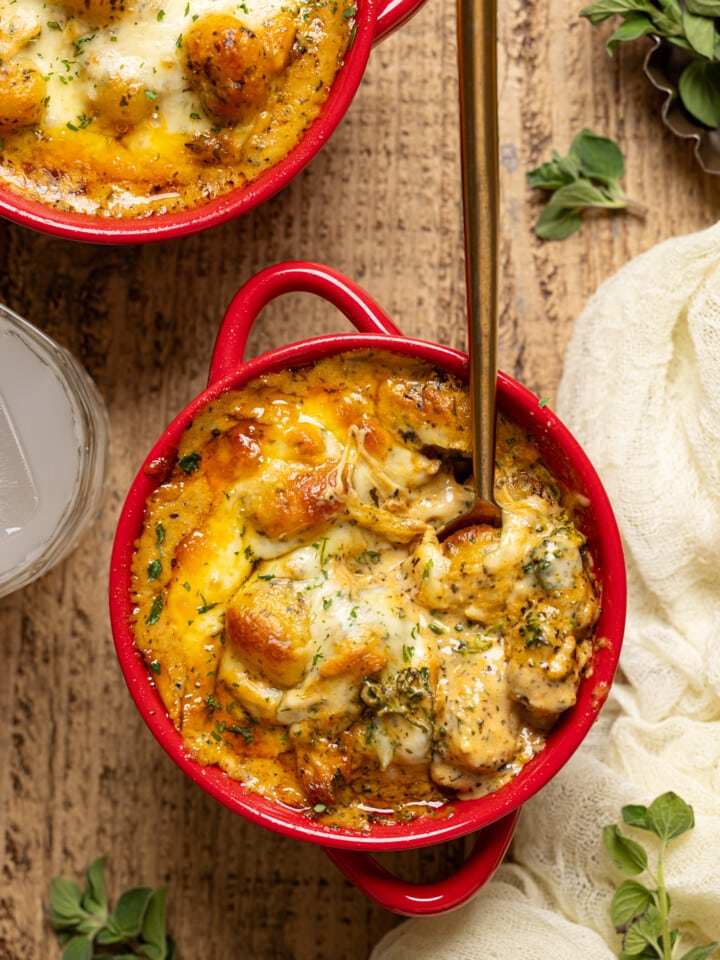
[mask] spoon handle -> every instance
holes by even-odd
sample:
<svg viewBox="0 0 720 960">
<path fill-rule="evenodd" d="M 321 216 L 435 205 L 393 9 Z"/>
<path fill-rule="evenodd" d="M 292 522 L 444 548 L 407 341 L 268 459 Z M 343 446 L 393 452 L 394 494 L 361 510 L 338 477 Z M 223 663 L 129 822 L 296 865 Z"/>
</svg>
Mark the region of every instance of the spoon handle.
<svg viewBox="0 0 720 960">
<path fill-rule="evenodd" d="M 496 0 L 457 0 L 457 28 L 460 99 L 463 200 L 465 243 L 465 262 L 473 433 L 473 473 L 477 496 L 494 504 L 494 461 L 497 364 L 499 171 L 498 170 L 497 49 L 497 17 Z"/>
</svg>

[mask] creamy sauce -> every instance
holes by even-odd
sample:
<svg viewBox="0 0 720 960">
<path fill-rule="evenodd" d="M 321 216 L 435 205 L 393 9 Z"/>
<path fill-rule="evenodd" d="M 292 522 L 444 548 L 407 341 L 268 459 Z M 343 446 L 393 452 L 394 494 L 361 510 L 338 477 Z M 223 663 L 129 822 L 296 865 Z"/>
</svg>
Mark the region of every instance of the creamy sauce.
<svg viewBox="0 0 720 960">
<path fill-rule="evenodd" d="M 30 197 L 66 209 L 116 217 L 141 215 L 193 206 L 251 180 L 284 156 L 300 139 L 324 101 L 347 48 L 353 23 L 351 3 L 340 0 L 245 0 L 87 0 L 47 3 L 40 0 L 0 1 L 0 181 Z"/>
<path fill-rule="evenodd" d="M 172 474 L 152 495 L 134 561 L 135 633 L 170 715 L 200 763 L 216 763 L 253 789 L 329 820 L 361 826 L 377 815 L 408 818 L 444 800 L 482 795 L 511 779 L 544 744 L 545 735 L 559 713 L 571 706 L 589 658 L 598 608 L 596 590 L 584 556 L 584 538 L 572 522 L 565 498 L 530 437 L 502 416 L 498 421 L 496 493 L 503 510 L 503 529 L 472 528 L 439 543 L 436 531 L 470 504 L 473 492 L 455 467 L 468 459 L 469 414 L 466 386 L 417 361 L 360 351 L 320 362 L 311 368 L 269 375 L 217 400 L 186 431 Z"/>
</svg>

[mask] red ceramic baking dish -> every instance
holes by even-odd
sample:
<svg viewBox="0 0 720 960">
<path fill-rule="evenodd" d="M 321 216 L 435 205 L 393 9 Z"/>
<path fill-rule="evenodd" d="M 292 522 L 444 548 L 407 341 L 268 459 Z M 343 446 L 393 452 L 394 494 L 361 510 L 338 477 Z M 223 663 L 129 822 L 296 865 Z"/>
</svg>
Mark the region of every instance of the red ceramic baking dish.
<svg viewBox="0 0 720 960">
<path fill-rule="evenodd" d="M 249 281 L 235 296 L 221 325 L 211 361 L 208 387 L 175 418 L 154 446 L 134 480 L 120 516 L 111 560 L 110 607 L 114 640 L 121 667 L 137 707 L 160 744 L 187 775 L 221 803 L 252 822 L 291 838 L 322 845 L 331 859 L 349 879 L 373 899 L 400 915 L 437 914 L 461 905 L 484 884 L 501 861 L 510 842 L 521 806 L 556 774 L 583 741 L 607 696 L 616 670 L 624 629 L 626 590 L 623 554 L 613 511 L 598 476 L 580 446 L 554 413 L 518 382 L 500 372 L 498 379 L 498 404 L 506 414 L 535 435 L 549 468 L 585 501 L 582 524 L 601 589 L 601 607 L 591 668 L 581 682 L 576 704 L 560 716 L 543 749 L 511 781 L 483 798 L 455 802 L 444 817 L 421 817 L 406 823 L 372 824 L 367 832 L 325 827 L 296 810 L 253 793 L 215 767 L 198 765 L 188 754 L 159 697 L 143 659 L 135 647 L 131 625 L 131 560 L 141 527 L 146 499 L 157 484 L 151 465 L 173 458 L 184 430 L 203 407 L 229 389 L 235 389 L 264 373 L 305 366 L 322 358 L 353 349 L 374 348 L 424 359 L 457 377 L 468 379 L 467 355 L 439 344 L 403 337 L 385 313 L 360 287 L 331 269 L 308 263 L 287 263 L 267 268 Z M 244 362 L 243 356 L 250 329 L 260 312 L 272 299 L 289 292 L 309 292 L 326 299 L 343 313 L 357 331 L 302 340 Z M 475 833 L 475 847 L 459 871 L 444 880 L 422 884 L 406 883 L 387 872 L 371 855 L 377 851 L 402 850 L 436 844 Z"/>
<path fill-rule="evenodd" d="M 60 210 L 34 200 L 27 199 L 0 184 L 0 217 L 55 236 L 87 242 L 117 244 L 150 242 L 185 236 L 223 223 L 249 211 L 278 193 L 318 152 L 342 120 L 362 79 L 372 46 L 406 22 L 423 4 L 425 0 L 358 0 L 356 7 L 356 27 L 351 45 L 319 115 L 304 133 L 298 144 L 281 160 L 252 181 L 202 205 L 177 212 L 130 218 L 113 218 Z"/>
</svg>

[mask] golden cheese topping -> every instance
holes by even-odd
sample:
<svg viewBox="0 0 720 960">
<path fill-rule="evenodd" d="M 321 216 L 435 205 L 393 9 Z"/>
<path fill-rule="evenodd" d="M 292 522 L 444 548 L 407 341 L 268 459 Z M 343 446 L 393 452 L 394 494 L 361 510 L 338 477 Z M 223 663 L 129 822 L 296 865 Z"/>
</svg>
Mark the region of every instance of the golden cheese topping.
<svg viewBox="0 0 720 960">
<path fill-rule="evenodd" d="M 351 0 L 94 0 L 65 0 L 56 4 L 37 0 L 0 0 L 0 182 L 23 195 L 62 209 L 112 217 L 140 216 L 192 207 L 250 181 L 288 154 L 317 115 L 345 55 L 355 19 Z"/>
<path fill-rule="evenodd" d="M 501 415 L 498 420 L 496 494 L 503 511 L 502 529 L 471 527 L 439 543 L 437 531 L 473 502 L 469 473 L 469 407 L 466 385 L 420 361 L 377 352 L 356 351 L 321 361 L 310 367 L 265 376 L 211 403 L 187 429 L 168 476 L 150 497 L 133 562 L 134 632 L 170 716 L 199 762 L 216 764 L 254 790 L 329 821 L 361 828 L 377 817 L 409 818 L 452 799 L 481 795 L 509 780 L 540 749 L 555 718 L 575 702 L 578 683 L 590 659 L 599 603 L 582 536 L 572 520 L 570 500 L 544 464 L 533 438 Z"/>
</svg>

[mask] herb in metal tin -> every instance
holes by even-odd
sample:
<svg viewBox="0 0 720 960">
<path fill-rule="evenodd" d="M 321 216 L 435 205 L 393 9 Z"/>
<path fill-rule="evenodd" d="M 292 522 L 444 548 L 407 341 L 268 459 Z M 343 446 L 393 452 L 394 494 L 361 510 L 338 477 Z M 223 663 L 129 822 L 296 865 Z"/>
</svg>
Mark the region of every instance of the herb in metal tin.
<svg viewBox="0 0 720 960">
<path fill-rule="evenodd" d="M 686 110 L 697 120 L 712 129 L 720 125 L 720 36 L 716 20 L 720 15 L 720 0 L 625 0 L 598 0 L 580 11 L 580 15 L 596 25 L 616 14 L 623 20 L 606 43 L 610 54 L 623 42 L 632 41 L 647 35 L 655 36 L 685 51 L 689 56 L 689 61 L 680 74 L 678 85 L 679 97 Z"/>
</svg>

